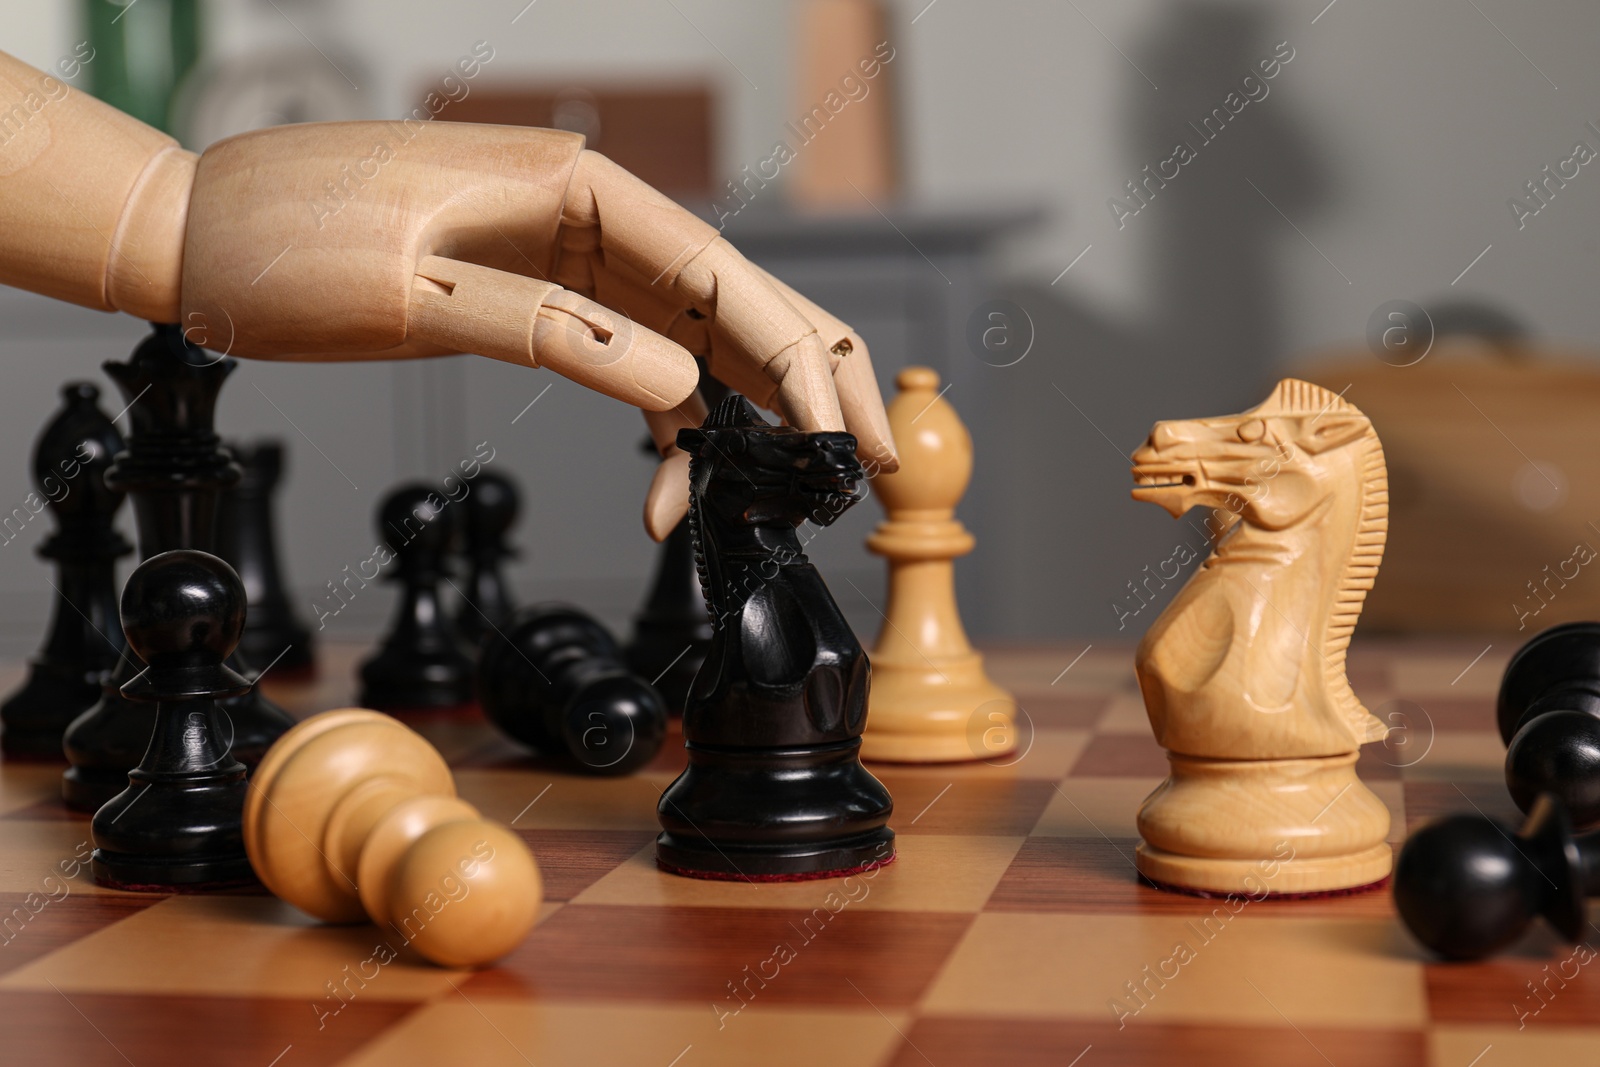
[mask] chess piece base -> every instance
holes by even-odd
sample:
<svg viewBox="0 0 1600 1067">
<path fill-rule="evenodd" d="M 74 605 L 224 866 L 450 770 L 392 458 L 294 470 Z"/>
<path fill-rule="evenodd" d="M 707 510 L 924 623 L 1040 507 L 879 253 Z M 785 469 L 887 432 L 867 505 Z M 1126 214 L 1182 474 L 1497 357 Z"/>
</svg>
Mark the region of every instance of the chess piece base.
<svg viewBox="0 0 1600 1067">
<path fill-rule="evenodd" d="M 63 759 L 62 742 L 66 729 L 76 717 L 95 703 L 101 692 L 99 685 L 75 672 L 63 669 L 46 660 L 34 660 L 31 665 L 28 679 L 24 686 L 0 708 L 0 752 L 8 759 L 59 761 Z"/>
<path fill-rule="evenodd" d="M 125 891 L 158 893 L 197 892 L 250 886 L 259 884 L 246 856 L 220 855 L 214 858 L 193 857 L 163 861 L 148 857 L 128 855 L 96 848 L 91 855 L 90 870 L 96 884 Z"/>
<path fill-rule="evenodd" d="M 444 709 L 470 705 L 473 700 L 472 665 L 464 655 L 453 651 L 408 656 L 387 648 L 361 666 L 361 706 L 387 711 Z"/>
<path fill-rule="evenodd" d="M 1318 893 L 1369 885 L 1385 878 L 1392 872 L 1392 852 L 1385 840 L 1389 827 L 1389 810 L 1355 775 L 1356 752 L 1321 758 L 1239 761 L 1197 758 L 1169 752 L 1171 776 L 1144 801 L 1137 820 L 1142 838 L 1135 865 L 1151 881 L 1199 891 L 1257 895 Z"/>
<path fill-rule="evenodd" d="M 858 740 L 793 748 L 740 749 L 688 743 L 689 766 L 663 795 L 657 809 L 664 831 L 657 839 L 657 861 L 663 868 L 690 877 L 780 880 L 821 878 L 888 862 L 894 854 L 894 832 L 886 826 L 893 804 L 886 789 L 860 764 Z"/>
<path fill-rule="evenodd" d="M 884 829 L 808 849 L 717 846 L 702 839 L 681 838 L 665 831 L 657 838 L 657 863 L 663 870 L 682 876 L 710 880 L 767 882 L 815 880 L 840 877 L 885 865 L 895 859 L 893 830 Z"/>
<path fill-rule="evenodd" d="M 1016 749 L 1015 700 L 1005 691 L 989 681 L 983 670 L 981 654 L 974 652 L 962 657 L 907 666 L 874 657 L 867 726 L 863 739 L 862 758 L 868 761 L 918 763 L 961 762 L 994 759 L 1009 755 Z"/>
<path fill-rule="evenodd" d="M 1372 888 L 1384 883 L 1392 870 L 1393 859 L 1391 847 L 1385 843 L 1349 856 L 1279 861 L 1271 857 L 1244 859 L 1201 858 L 1165 852 L 1141 841 L 1134 850 L 1137 872 L 1161 888 L 1194 893 L 1282 897 Z"/>
<path fill-rule="evenodd" d="M 91 872 L 97 884 L 129 890 L 153 892 L 253 884 L 256 880 L 244 847 L 240 819 L 247 790 L 244 766 L 230 759 L 226 765 L 197 771 L 169 772 L 137 769 L 124 776 L 125 788 L 97 812 L 91 824 L 96 847 L 91 857 Z M 205 729 L 191 720 L 191 728 Z"/>
</svg>

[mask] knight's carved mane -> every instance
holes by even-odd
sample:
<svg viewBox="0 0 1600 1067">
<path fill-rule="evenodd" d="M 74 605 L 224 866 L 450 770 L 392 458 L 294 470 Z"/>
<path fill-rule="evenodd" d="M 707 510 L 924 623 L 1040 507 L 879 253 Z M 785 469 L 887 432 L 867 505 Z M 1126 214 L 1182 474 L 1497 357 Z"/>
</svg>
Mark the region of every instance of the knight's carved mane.
<svg viewBox="0 0 1600 1067">
<path fill-rule="evenodd" d="M 1364 435 L 1350 446 L 1361 450 L 1357 466 L 1360 479 L 1360 509 L 1355 538 L 1337 578 L 1332 611 L 1322 651 L 1328 690 L 1337 707 L 1356 722 L 1368 713 L 1349 686 L 1345 666 L 1348 646 L 1368 592 L 1372 587 L 1384 551 L 1388 521 L 1389 499 L 1386 464 L 1381 442 L 1369 423 Z M 1298 379 L 1284 379 L 1252 413 L 1269 416 L 1274 414 L 1319 416 L 1334 411 L 1361 414 L 1358 409 L 1330 390 Z"/>
<path fill-rule="evenodd" d="M 727 578 L 722 572 L 714 544 L 710 543 L 712 528 L 703 512 L 701 495 L 718 467 L 738 465 L 743 455 L 735 456 L 726 448 L 716 446 L 715 439 L 718 430 L 737 429 L 766 425 L 745 397 L 737 393 L 729 393 L 710 413 L 698 431 L 684 431 L 684 435 L 698 435 L 698 442 L 690 450 L 689 479 L 691 487 L 690 504 L 687 520 L 697 577 L 714 629 L 721 629 L 728 614 L 742 605 L 734 602 Z"/>
</svg>

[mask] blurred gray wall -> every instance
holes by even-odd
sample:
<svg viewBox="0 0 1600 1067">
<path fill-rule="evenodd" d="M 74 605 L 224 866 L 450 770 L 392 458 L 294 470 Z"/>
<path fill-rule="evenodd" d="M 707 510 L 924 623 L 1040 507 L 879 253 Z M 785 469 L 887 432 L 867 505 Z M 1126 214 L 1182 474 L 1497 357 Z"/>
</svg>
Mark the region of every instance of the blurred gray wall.
<svg viewBox="0 0 1600 1067">
<path fill-rule="evenodd" d="M 1583 139 L 1600 147 L 1600 73 L 1589 54 L 1600 35 L 1600 8 L 1573 2 L 1312 0 L 1292 3 L 911 0 L 897 4 L 894 35 L 909 201 L 922 206 L 1041 205 L 1048 221 L 1007 241 L 995 259 L 996 292 L 1025 309 L 1036 333 L 1029 356 L 1012 367 L 943 367 L 978 443 L 978 479 L 962 515 L 980 540 L 961 572 L 965 614 L 977 637 L 1037 638 L 1118 633 L 1113 602 L 1146 565 L 1163 561 L 1187 532 L 1163 513 L 1128 500 L 1127 456 L 1158 418 L 1232 413 L 1258 400 L 1288 360 L 1331 344 L 1359 346 L 1371 311 L 1389 299 L 1486 299 L 1554 338 L 1600 342 L 1600 304 L 1591 293 L 1600 243 L 1600 169 L 1587 167 L 1520 231 L 1506 201 Z M 639 595 L 654 556 L 637 517 L 649 470 L 636 448 L 642 429 L 635 413 L 551 375 L 460 357 L 428 365 L 244 365 L 226 388 L 219 421 L 227 435 L 283 435 L 293 450 L 281 517 L 289 571 L 307 607 L 325 583 L 372 553 L 374 501 L 399 478 L 441 479 L 482 440 L 527 492 L 515 581 L 524 598 L 571 597 L 622 623 Z M 365 66 L 359 91 L 372 116 L 396 115 L 478 39 L 495 47 L 489 80 L 699 76 L 720 86 L 721 173 L 765 157 L 799 107 L 790 90 L 790 4 L 663 0 L 512 0 L 220 1 L 210 23 L 214 59 L 303 34 Z M 30 444 L 66 378 L 98 375 L 101 360 L 124 357 L 142 324 L 1 291 L 0 499 L 23 498 Z M 879 515 L 870 501 L 817 539 L 815 552 L 844 604 L 866 636 L 875 630 L 883 576 L 860 542 Z M 37 639 L 47 587 L 30 552 L 46 532 L 42 521 L 0 552 L 0 637 L 20 649 Z M 42 66 L 79 40 L 74 5 L 58 1 L 8 13 L 0 47 Z M 1282 43 L 1294 56 L 1209 144 L 1191 130 Z M 1107 204 L 1183 138 L 1197 157 L 1120 226 Z M 390 593 L 374 587 L 329 625 L 371 633 L 390 606 Z M 887 393 L 894 369 L 917 353 L 884 351 L 878 366 Z M 1146 609 L 1121 634 L 1136 635 L 1156 613 Z"/>
</svg>

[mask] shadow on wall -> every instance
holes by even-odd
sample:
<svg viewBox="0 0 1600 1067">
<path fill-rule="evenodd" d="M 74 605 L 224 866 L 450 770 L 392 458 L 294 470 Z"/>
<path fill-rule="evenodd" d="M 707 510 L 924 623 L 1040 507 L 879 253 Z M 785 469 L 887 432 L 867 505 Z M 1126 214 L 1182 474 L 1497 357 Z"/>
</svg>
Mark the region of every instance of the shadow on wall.
<svg viewBox="0 0 1600 1067">
<path fill-rule="evenodd" d="M 1129 456 L 1159 419 L 1231 414 L 1263 400 L 1283 363 L 1283 295 L 1272 253 L 1293 233 L 1283 215 L 1302 223 L 1331 196 L 1312 142 L 1280 98 L 1281 86 L 1294 80 L 1293 42 L 1271 41 L 1261 13 L 1218 5 L 1174 4 L 1150 22 L 1159 29 L 1129 56 L 1161 89 L 1130 68 L 1120 90 L 1131 107 L 1125 181 L 1139 180 L 1139 199 L 1127 187 L 1107 190 L 1107 201 L 1083 205 L 1085 242 L 1139 240 L 1154 253 L 1140 302 L 1149 312 L 1122 322 L 1058 286 L 1014 285 L 1001 292 L 1031 316 L 1036 336 L 1030 356 L 1011 368 L 986 368 L 974 492 L 962 515 L 978 535 L 980 548 L 962 580 L 971 629 L 987 637 L 1074 635 L 1138 638 L 1183 581 L 1161 579 L 1178 544 L 1204 552 L 1203 516 L 1195 511 L 1177 523 L 1159 509 L 1130 500 Z"/>
</svg>

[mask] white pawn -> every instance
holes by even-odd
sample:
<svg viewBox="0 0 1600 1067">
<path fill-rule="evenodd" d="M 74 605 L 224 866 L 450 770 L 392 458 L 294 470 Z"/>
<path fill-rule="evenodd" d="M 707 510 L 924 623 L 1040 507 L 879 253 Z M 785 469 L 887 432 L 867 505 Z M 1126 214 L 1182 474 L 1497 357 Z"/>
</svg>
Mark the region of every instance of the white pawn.
<svg viewBox="0 0 1600 1067">
<path fill-rule="evenodd" d="M 901 458 L 898 472 L 879 475 L 872 484 L 888 515 L 866 542 L 870 550 L 889 560 L 889 598 L 884 625 L 871 655 L 872 677 L 862 756 L 870 760 L 925 763 L 989 759 L 1009 753 L 1016 746 L 1015 699 L 989 679 L 962 626 L 955 598 L 953 560 L 972 551 L 976 541 L 953 514 L 969 483 L 973 465 L 971 436 L 951 405 L 939 394 L 939 374 L 926 367 L 909 367 L 896 377 L 900 392 L 888 406 L 889 423 Z"/>
<path fill-rule="evenodd" d="M 372 921 L 434 963 L 455 967 L 481 966 L 499 958 L 517 945 L 535 924 L 543 898 L 538 866 L 520 837 L 508 828 L 482 818 L 473 807 L 458 799 L 448 765 L 426 739 L 385 714 L 353 707 L 312 716 L 287 732 L 270 748 L 252 779 L 244 813 L 245 848 L 257 876 L 273 893 L 324 922 Z"/>
</svg>

